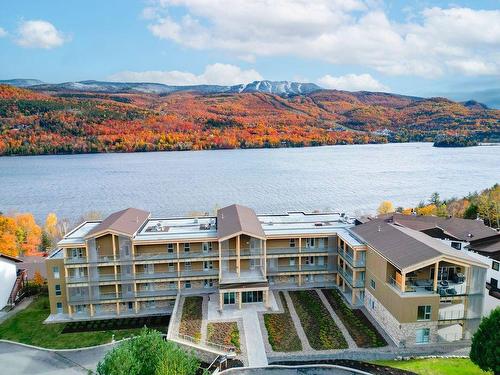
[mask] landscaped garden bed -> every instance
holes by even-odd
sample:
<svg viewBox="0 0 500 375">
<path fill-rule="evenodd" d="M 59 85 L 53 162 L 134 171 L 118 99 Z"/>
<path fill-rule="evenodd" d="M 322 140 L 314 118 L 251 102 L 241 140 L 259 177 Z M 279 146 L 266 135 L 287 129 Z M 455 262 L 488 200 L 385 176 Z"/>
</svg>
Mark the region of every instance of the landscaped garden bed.
<svg viewBox="0 0 500 375">
<path fill-rule="evenodd" d="M 229 347 L 235 347 L 236 352 L 240 352 L 240 337 L 237 322 L 213 322 L 207 324 L 207 341 L 210 343 L 214 343 L 222 346 Z"/>
<path fill-rule="evenodd" d="M 287 303 L 282 292 L 279 292 L 279 297 L 284 310 L 283 313 L 275 314 L 277 313 L 264 314 L 264 322 L 268 335 L 268 339 L 273 351 L 280 352 L 285 352 L 302 351 L 302 345 L 291 317 Z"/>
<path fill-rule="evenodd" d="M 108 330 L 118 330 L 140 328 L 146 327 L 155 329 L 163 333 L 167 333 L 170 316 L 168 315 L 160 315 L 162 316 L 141 317 L 127 318 L 113 319 L 99 320 L 83 321 L 66 323 L 62 333 L 86 332 Z"/>
<path fill-rule="evenodd" d="M 343 300 L 338 290 L 334 289 L 323 289 L 323 293 L 337 315 L 345 325 L 349 333 L 358 346 L 364 348 L 385 346 L 388 344 L 360 309 L 351 309 Z"/>
<path fill-rule="evenodd" d="M 312 290 L 291 291 L 289 293 L 296 311 L 298 315 L 305 333 L 312 348 L 317 350 L 338 349 L 343 349 L 348 347 L 347 343 L 345 339 L 328 311 L 322 302 L 316 291 Z"/>
<path fill-rule="evenodd" d="M 203 297 L 197 296 L 190 296 L 185 298 L 182 311 L 181 320 L 179 328 L 179 334 L 184 335 L 199 341 L 201 337 L 202 313 Z"/>
<path fill-rule="evenodd" d="M 48 296 L 39 296 L 25 309 L 0 324 L 0 339 L 3 339 L 46 348 L 58 349 L 77 348 L 98 345 L 111 342 L 112 338 L 118 340 L 136 335 L 140 333 L 140 329 L 123 329 L 107 327 L 94 327 L 97 329 L 90 331 L 69 333 L 65 333 L 65 329 L 68 324 L 61 323 L 47 324 L 43 324 L 44 320 L 50 315 L 50 306 Z"/>
</svg>

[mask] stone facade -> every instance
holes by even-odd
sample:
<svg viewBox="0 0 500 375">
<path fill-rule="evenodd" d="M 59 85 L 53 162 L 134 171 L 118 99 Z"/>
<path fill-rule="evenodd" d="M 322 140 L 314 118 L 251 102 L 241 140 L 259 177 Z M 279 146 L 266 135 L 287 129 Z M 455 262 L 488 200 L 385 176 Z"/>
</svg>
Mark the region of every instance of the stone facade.
<svg viewBox="0 0 500 375">
<path fill-rule="evenodd" d="M 401 323 L 367 290 L 365 290 L 364 304 L 367 310 L 398 346 L 407 347 L 423 345 L 416 342 L 417 336 L 417 330 L 427 328 L 430 330 L 429 335 L 429 343 L 435 343 L 438 341 L 437 328 L 437 321 L 426 321 L 411 323 Z"/>
</svg>

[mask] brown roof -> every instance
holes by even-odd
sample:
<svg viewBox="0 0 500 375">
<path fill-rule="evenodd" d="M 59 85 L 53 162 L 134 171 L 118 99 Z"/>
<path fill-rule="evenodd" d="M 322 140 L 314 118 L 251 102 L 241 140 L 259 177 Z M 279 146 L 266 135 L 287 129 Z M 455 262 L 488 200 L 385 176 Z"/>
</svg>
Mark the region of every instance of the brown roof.
<svg viewBox="0 0 500 375">
<path fill-rule="evenodd" d="M 110 215 L 88 233 L 85 237 L 91 237 L 97 234 L 108 231 L 112 231 L 125 234 L 126 235 L 133 236 L 142 226 L 149 217 L 151 213 L 138 209 L 132 208 L 128 208 L 124 210 L 116 212 Z"/>
<path fill-rule="evenodd" d="M 425 234 L 418 231 L 397 225 L 388 223 L 384 220 L 376 219 L 365 224 L 359 225 L 350 230 L 357 235 L 372 247 L 391 263 L 401 270 L 423 262 L 430 261 L 436 258 L 444 255 L 462 259 L 477 265 L 478 261 L 462 252 L 452 249 L 440 241 Z M 483 265 L 481 261 L 479 264 Z"/>
<path fill-rule="evenodd" d="M 468 247 L 469 249 L 490 257 L 496 260 L 500 260 L 500 235 L 496 236 L 491 238 L 492 239 L 471 242 L 471 243 Z"/>
<path fill-rule="evenodd" d="M 454 217 L 448 218 L 432 216 L 426 216 L 404 215 L 397 213 L 393 214 L 393 221 L 411 229 L 422 231 L 435 228 L 439 228 L 449 235 L 460 240 L 468 242 L 497 235 L 497 231 L 487 226 L 480 220 L 476 220 L 457 218 Z"/>
<path fill-rule="evenodd" d="M 217 236 L 221 239 L 226 239 L 238 234 L 242 233 L 259 238 L 264 239 L 265 235 L 260 222 L 257 217 L 253 209 L 240 205 L 234 204 L 229 206 L 219 209 L 217 213 Z"/>
</svg>

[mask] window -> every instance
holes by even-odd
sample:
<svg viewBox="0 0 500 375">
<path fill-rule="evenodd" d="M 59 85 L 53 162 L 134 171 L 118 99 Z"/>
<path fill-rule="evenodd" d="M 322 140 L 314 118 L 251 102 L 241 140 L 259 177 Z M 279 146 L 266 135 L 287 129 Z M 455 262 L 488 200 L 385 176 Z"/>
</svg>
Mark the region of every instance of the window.
<svg viewBox="0 0 500 375">
<path fill-rule="evenodd" d="M 290 275 L 289 278 L 289 283 L 294 284 L 295 282 L 295 277 L 294 275 Z"/>
<path fill-rule="evenodd" d="M 498 280 L 493 278 L 491 278 L 490 281 L 491 287 L 494 289 L 498 289 Z"/>
<path fill-rule="evenodd" d="M 306 248 L 314 248 L 315 246 L 315 239 L 313 238 L 306 238 Z"/>
<path fill-rule="evenodd" d="M 212 243 L 210 242 L 204 242 L 202 245 L 202 250 L 204 253 L 211 252 L 212 250 Z"/>
<path fill-rule="evenodd" d="M 83 256 L 83 249 L 79 248 L 75 248 L 71 249 L 71 256 L 74 258 L 82 258 Z"/>
<path fill-rule="evenodd" d="M 375 289 L 376 288 L 376 284 L 374 280 L 372 279 L 370 279 L 370 285 L 372 289 Z"/>
<path fill-rule="evenodd" d="M 56 284 L 55 287 L 55 295 L 57 296 L 61 296 L 61 286 L 58 284 Z"/>
<path fill-rule="evenodd" d="M 205 279 L 204 282 L 204 286 L 205 288 L 209 288 L 213 287 L 213 280 L 207 279 Z"/>
<path fill-rule="evenodd" d="M 132 305 L 135 303 L 131 302 L 128 302 L 128 309 L 131 310 L 132 310 L 134 306 Z"/>
<path fill-rule="evenodd" d="M 325 240 L 324 238 L 320 238 L 319 240 L 318 238 L 318 246 L 321 250 L 322 249 L 325 247 Z"/>
<path fill-rule="evenodd" d="M 211 261 L 204 261 L 203 264 L 203 269 L 206 270 L 213 269 L 213 262 Z"/>
<path fill-rule="evenodd" d="M 314 265 L 314 257 L 310 256 L 312 257 L 305 257 L 305 264 L 308 265 Z"/>
<path fill-rule="evenodd" d="M 169 272 L 174 272 L 175 270 L 175 268 L 174 263 L 168 263 L 168 268 Z"/>
<path fill-rule="evenodd" d="M 54 266 L 52 269 L 54 279 L 59 279 L 60 277 L 60 273 L 59 268 L 58 266 Z"/>
<path fill-rule="evenodd" d="M 375 301 L 372 299 L 370 299 L 369 302 L 370 308 L 373 310 L 375 310 Z"/>
<path fill-rule="evenodd" d="M 289 243 L 289 247 L 291 248 L 295 248 L 296 246 L 296 241 L 293 237 L 292 239 L 290 239 Z"/>
<path fill-rule="evenodd" d="M 451 242 L 451 247 L 457 250 L 461 250 L 461 248 L 462 244 L 459 242 Z"/>
<path fill-rule="evenodd" d="M 184 252 L 190 252 L 190 244 L 188 243 L 184 243 Z"/>
<path fill-rule="evenodd" d="M 229 293 L 224 293 L 224 304 L 235 304 L 235 292 L 227 292 Z"/>
<path fill-rule="evenodd" d="M 191 287 L 191 281 L 185 281 L 185 287 L 186 289 L 190 289 Z"/>
<path fill-rule="evenodd" d="M 417 329 L 416 332 L 416 343 L 418 344 L 422 344 L 429 343 L 430 329 L 428 328 L 424 328 L 422 329 Z"/>
<path fill-rule="evenodd" d="M 173 243 L 169 243 L 168 245 L 167 243 L 167 252 L 169 253 L 173 253 L 174 251 L 174 245 Z"/>
<path fill-rule="evenodd" d="M 422 306 L 418 306 L 417 316 L 417 320 L 430 320 L 431 318 L 431 306 L 429 305 L 426 305 Z"/>
<path fill-rule="evenodd" d="M 492 264 L 492 269 L 498 271 L 499 271 L 500 265 L 500 263 L 496 261 L 493 261 Z"/>
<path fill-rule="evenodd" d="M 191 269 L 191 262 L 185 262 L 184 267 L 185 271 L 190 271 Z"/>
<path fill-rule="evenodd" d="M 293 267 L 294 265 L 295 267 L 295 258 L 289 258 L 289 266 Z"/>
<path fill-rule="evenodd" d="M 174 284 L 177 284 L 173 281 L 170 281 L 169 284 L 169 289 L 176 289 L 176 285 Z"/>
<path fill-rule="evenodd" d="M 57 313 L 62 313 L 63 311 L 63 307 L 61 302 L 57 302 L 56 305 Z"/>
<path fill-rule="evenodd" d="M 242 297 L 242 303 L 251 303 L 262 302 L 263 300 L 263 292 L 261 291 L 250 291 L 246 292 L 242 292 L 241 299 Z"/>
<path fill-rule="evenodd" d="M 154 273 L 154 264 L 150 263 L 152 264 L 144 264 L 144 269 L 145 273 L 152 274 Z"/>
</svg>

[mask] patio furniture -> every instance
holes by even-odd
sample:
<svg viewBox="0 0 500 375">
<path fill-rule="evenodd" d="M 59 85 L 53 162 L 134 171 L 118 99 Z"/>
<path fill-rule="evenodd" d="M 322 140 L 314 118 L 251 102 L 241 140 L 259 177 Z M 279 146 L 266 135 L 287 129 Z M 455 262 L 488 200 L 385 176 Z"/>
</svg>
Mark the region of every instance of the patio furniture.
<svg viewBox="0 0 500 375">
<path fill-rule="evenodd" d="M 444 287 L 448 287 L 449 285 L 448 281 L 444 280 L 443 280 L 439 282 L 440 285 Z"/>
<path fill-rule="evenodd" d="M 464 283 L 465 279 L 465 275 L 464 277 L 463 273 L 458 273 L 454 275 L 453 279 L 454 283 L 459 284 L 460 284 Z"/>
</svg>

